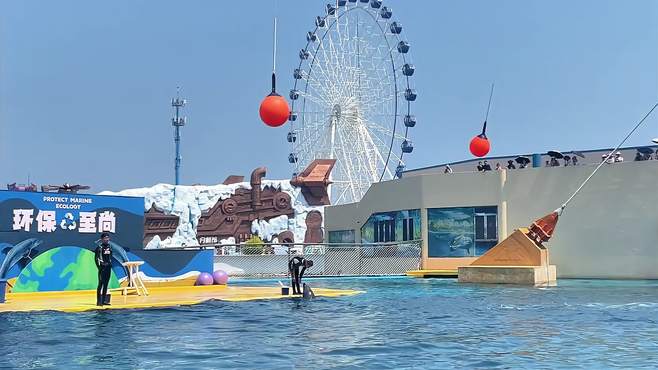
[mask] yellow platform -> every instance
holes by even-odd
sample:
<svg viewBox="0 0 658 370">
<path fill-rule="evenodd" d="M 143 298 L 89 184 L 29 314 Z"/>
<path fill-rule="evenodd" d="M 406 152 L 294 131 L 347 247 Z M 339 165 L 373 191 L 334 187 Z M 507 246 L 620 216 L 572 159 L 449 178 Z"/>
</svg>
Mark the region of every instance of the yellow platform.
<svg viewBox="0 0 658 370">
<path fill-rule="evenodd" d="M 454 278 L 458 276 L 458 272 L 455 268 L 455 270 L 449 269 L 427 269 L 425 270 L 415 270 L 407 271 L 406 274 L 407 276 L 420 278 L 437 277 Z"/>
<path fill-rule="evenodd" d="M 112 291 L 111 306 L 96 307 L 96 291 L 77 291 L 26 293 L 9 293 L 5 303 L 0 305 L 0 312 L 22 312 L 51 310 L 66 312 L 78 312 L 101 309 L 119 309 L 158 308 L 197 304 L 210 300 L 233 301 L 243 301 L 290 298 L 301 297 L 299 296 L 282 296 L 280 287 L 254 287 L 214 285 L 210 286 L 177 286 L 149 288 L 149 296 L 140 296 L 134 295 L 122 296 L 119 291 Z M 364 292 L 352 290 L 313 288 L 316 297 L 335 297 L 355 295 Z"/>
</svg>

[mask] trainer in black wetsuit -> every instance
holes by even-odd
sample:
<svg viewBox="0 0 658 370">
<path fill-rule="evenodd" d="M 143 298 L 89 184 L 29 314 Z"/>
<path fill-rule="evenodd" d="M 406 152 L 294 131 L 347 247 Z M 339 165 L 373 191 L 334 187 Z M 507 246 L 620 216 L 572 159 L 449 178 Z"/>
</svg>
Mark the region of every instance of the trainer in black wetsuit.
<svg viewBox="0 0 658 370">
<path fill-rule="evenodd" d="M 95 262 L 98 269 L 97 305 L 98 306 L 109 305 L 110 303 L 106 300 L 107 296 L 108 284 L 110 279 L 112 268 L 112 251 L 109 242 L 110 238 L 108 233 L 101 233 L 101 244 L 95 249 Z"/>
<path fill-rule="evenodd" d="M 289 271 L 291 275 L 292 281 L 293 294 L 302 294 L 300 283 L 306 269 L 313 266 L 313 260 L 308 260 L 302 257 L 296 256 L 289 261 Z"/>
</svg>

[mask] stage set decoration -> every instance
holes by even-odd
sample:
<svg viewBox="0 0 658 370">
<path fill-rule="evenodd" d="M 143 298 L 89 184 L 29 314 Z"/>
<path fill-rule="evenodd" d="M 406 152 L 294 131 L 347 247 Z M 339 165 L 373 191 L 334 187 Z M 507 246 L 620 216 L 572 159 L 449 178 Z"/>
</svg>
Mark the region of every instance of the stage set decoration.
<svg viewBox="0 0 658 370">
<path fill-rule="evenodd" d="M 127 283 L 126 272 L 121 264 L 128 261 L 145 261 L 141 273 L 147 283 L 170 282 L 180 280 L 194 280 L 199 273 L 213 271 L 213 250 L 181 250 L 153 252 L 143 249 L 144 221 L 143 199 L 132 197 L 85 195 L 70 193 L 47 193 L 20 191 L 0 191 L 0 275 L 0 279 L 7 281 L 7 290 L 13 292 L 28 292 L 95 289 L 97 284 L 97 271 L 94 261 L 94 252 L 101 232 L 108 232 L 111 236 L 111 246 L 114 258 L 109 288 L 116 288 Z"/>
<path fill-rule="evenodd" d="M 247 182 L 243 176 L 229 175 L 222 184 L 212 185 L 175 186 L 166 184 L 159 184 L 149 188 L 129 189 L 114 193 L 104 192 L 100 194 L 144 197 L 145 222 L 143 243 L 146 249 L 157 249 L 179 247 L 208 246 L 245 243 L 255 235 L 265 242 L 284 242 L 282 235 L 287 235 L 288 242 L 323 243 L 323 207 L 329 204 L 329 176 L 336 160 L 314 160 L 304 171 L 289 180 L 265 180 L 266 168 L 261 166 L 253 171 Z"/>
</svg>

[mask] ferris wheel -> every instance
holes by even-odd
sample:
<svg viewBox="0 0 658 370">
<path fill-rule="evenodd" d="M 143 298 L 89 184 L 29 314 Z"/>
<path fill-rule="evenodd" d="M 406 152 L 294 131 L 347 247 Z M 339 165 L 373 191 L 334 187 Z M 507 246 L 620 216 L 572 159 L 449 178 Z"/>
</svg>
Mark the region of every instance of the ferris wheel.
<svg viewBox="0 0 658 370">
<path fill-rule="evenodd" d="M 384 5 L 382 0 L 340 0 L 326 5 L 325 14 L 315 18 L 315 28 L 306 34 L 307 45 L 299 51 L 299 66 L 294 71 L 294 86 L 289 95 L 292 105 L 289 120 L 291 124 L 286 140 L 293 146 L 287 160 L 293 165 L 294 174 L 298 173 L 315 159 L 337 159 L 331 177 L 330 195 L 332 204 L 358 202 L 372 183 L 400 177 L 405 167 L 403 156 L 413 151 L 413 145 L 409 137 L 409 129 L 416 125 L 416 118 L 411 113 L 411 104 L 418 97 L 412 86 L 412 77 L 415 71 L 409 55 L 410 43 L 402 38 L 402 24 L 393 20 L 392 9 Z"/>
</svg>

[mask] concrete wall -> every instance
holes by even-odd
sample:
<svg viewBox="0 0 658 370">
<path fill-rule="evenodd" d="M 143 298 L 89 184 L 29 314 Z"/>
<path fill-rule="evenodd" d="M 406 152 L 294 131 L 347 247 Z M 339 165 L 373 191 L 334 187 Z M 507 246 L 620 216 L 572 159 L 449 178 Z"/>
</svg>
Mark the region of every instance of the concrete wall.
<svg viewBox="0 0 658 370">
<path fill-rule="evenodd" d="M 559 277 L 606 278 L 658 278 L 658 161 L 620 163 L 603 167 L 568 207 L 558 224 L 554 238 L 549 243 L 552 263 L 557 265 Z M 359 203 L 325 208 L 325 227 L 327 231 L 354 229 L 356 241 L 360 241 L 360 228 L 373 213 L 406 209 L 421 209 L 424 267 L 431 268 L 471 263 L 469 258 L 427 259 L 426 208 L 497 205 L 499 214 L 499 234 L 501 239 L 518 227 L 527 226 L 534 220 L 558 208 L 591 172 L 595 168 L 590 166 L 535 168 L 522 170 L 479 173 L 429 174 L 374 184 Z"/>
</svg>

